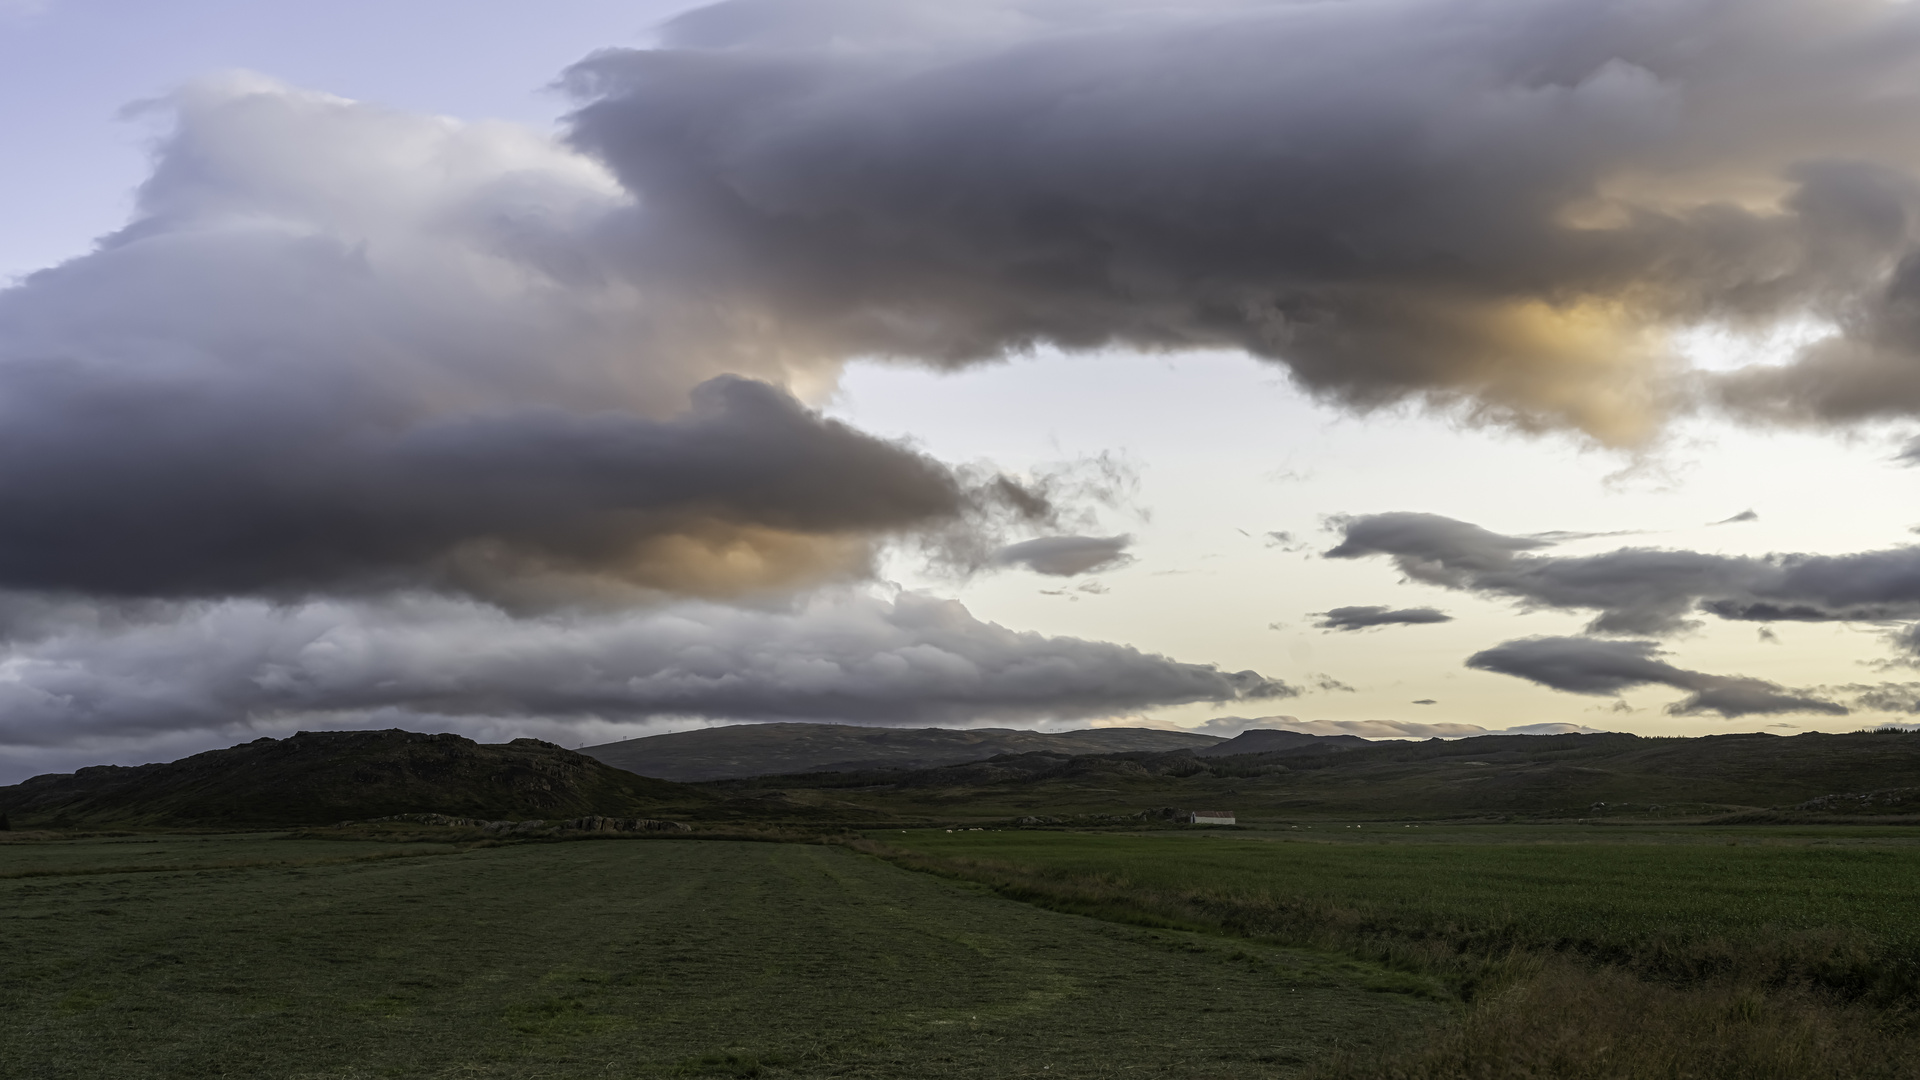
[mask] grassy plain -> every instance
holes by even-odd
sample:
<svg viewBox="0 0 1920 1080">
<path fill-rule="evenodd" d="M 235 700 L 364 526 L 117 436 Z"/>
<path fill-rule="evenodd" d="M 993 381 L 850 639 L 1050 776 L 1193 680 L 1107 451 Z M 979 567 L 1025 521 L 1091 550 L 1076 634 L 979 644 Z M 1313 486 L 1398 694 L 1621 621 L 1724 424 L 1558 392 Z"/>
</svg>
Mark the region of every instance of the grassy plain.
<svg viewBox="0 0 1920 1080">
<path fill-rule="evenodd" d="M 631 840 L 471 847 L 251 836 L 131 836 L 0 845 L 0 1074 L 26 1078 L 835 1076 L 840 1077 L 1286 1077 L 1360 1045 L 1410 1045 L 1448 1009 L 1423 996 L 1431 982 L 1328 953 L 1063 915 L 827 845 Z"/>
<path fill-rule="evenodd" d="M 1188 893 L 1227 912 L 1236 906 L 1346 921 L 1419 940 L 1444 935 L 1464 947 L 1552 947 L 1605 958 L 1639 955 L 1656 946 L 1675 952 L 1716 949 L 1742 954 L 1810 935 L 1825 943 L 1845 938 L 1886 961 L 1920 958 L 1920 828 L 1680 829 L 1584 827 L 1440 828 L 1320 827 L 1327 840 L 1263 832 L 1142 835 L 1031 831 L 882 834 L 897 846 L 946 859 L 988 860 L 1063 880 L 1104 880 L 1140 896 Z"/>
<path fill-rule="evenodd" d="M 1920 990 L 1920 830 L 1899 827 L 1731 828 L 1620 826 L 1391 827 L 1349 824 L 1296 829 L 1167 835 L 960 831 L 874 834 L 877 842 L 905 865 L 991 885 L 1006 894 L 1058 909 L 1147 924 L 1213 928 L 1252 939 L 1341 950 L 1441 981 L 1472 1005 L 1462 1023 L 1420 1051 L 1350 1063 L 1350 1076 L 1468 1077 L 1908 1077 L 1920 1074 L 1914 1011 Z"/>
</svg>

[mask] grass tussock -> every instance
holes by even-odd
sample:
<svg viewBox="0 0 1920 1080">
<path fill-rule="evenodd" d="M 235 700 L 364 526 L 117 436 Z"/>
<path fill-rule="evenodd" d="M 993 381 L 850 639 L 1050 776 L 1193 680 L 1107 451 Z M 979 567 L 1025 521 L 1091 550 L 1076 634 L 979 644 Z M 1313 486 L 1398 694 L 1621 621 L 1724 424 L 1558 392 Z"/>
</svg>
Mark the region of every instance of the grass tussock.
<svg viewBox="0 0 1920 1080">
<path fill-rule="evenodd" d="M 1316 1070 L 1314 1080 L 1805 1080 L 1817 1077 L 1893 1080 L 1920 1075 L 1920 1043 L 1907 1016 L 1840 1002 L 1804 987 L 1759 987 L 1726 981 L 1680 986 L 1648 982 L 1622 970 L 1585 967 L 1564 958 L 1552 958 L 1479 999 L 1453 1023 L 1438 1029 L 1424 1046 L 1396 1055 L 1347 1055 Z"/>
</svg>

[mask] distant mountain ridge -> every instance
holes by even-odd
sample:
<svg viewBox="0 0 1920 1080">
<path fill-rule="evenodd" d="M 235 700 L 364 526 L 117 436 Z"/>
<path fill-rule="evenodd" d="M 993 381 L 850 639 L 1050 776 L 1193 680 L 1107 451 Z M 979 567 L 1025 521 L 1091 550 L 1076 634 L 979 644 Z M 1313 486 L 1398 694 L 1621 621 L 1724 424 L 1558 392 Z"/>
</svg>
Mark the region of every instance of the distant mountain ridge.
<svg viewBox="0 0 1920 1080">
<path fill-rule="evenodd" d="M 680 785 L 633 775 L 550 743 L 525 738 L 502 744 L 481 744 L 457 735 L 388 731 L 301 732 L 285 740 L 267 738 L 166 763 L 130 767 L 95 766 L 64 774 L 45 774 L 0 790 L 0 813 L 9 814 L 15 825 L 139 824 L 173 826 L 236 825 L 309 825 L 428 812 L 486 819 L 610 817 L 637 818 L 708 804 L 712 796 Z"/>
<path fill-rule="evenodd" d="M 771 776 L 715 783 L 710 788 L 740 801 L 785 799 L 795 805 L 834 805 L 848 818 L 935 820 L 962 812 L 983 821 L 1037 816 L 1117 820 L 1146 808 L 1179 806 L 1231 809 L 1248 822 L 1381 819 L 1407 821 L 1516 814 L 1547 819 L 1660 820 L 1752 814 L 1754 821 L 1920 822 L 1920 732 L 1808 733 L 1788 737 L 1754 733 L 1682 738 L 1646 738 L 1624 733 L 1478 736 L 1456 740 L 1378 741 L 1300 735 L 1305 741 L 1245 753 L 1225 739 L 1205 753 L 1193 751 L 1068 756 L 1034 752 L 921 770 L 875 770 Z M 1242 747 L 1287 742 L 1284 731 L 1244 732 Z"/>
<path fill-rule="evenodd" d="M 1287 751 L 1317 750 L 1322 752 L 1374 745 L 1371 741 L 1361 737 L 1347 734 L 1324 736 L 1279 729 L 1247 729 L 1235 737 L 1192 751 L 1196 757 L 1219 757 Z"/>
<path fill-rule="evenodd" d="M 771 775 L 816 772 L 850 772 L 881 769 L 926 769 L 986 760 L 1003 754 L 1044 753 L 1073 755 L 1192 750 L 1196 753 L 1230 741 L 1216 736 L 1148 728 L 1093 728 L 1052 734 L 999 728 L 953 729 L 901 729 L 813 723 L 738 724 L 653 736 L 582 748 L 579 752 L 638 775 L 680 782 L 738 779 Z"/>
</svg>

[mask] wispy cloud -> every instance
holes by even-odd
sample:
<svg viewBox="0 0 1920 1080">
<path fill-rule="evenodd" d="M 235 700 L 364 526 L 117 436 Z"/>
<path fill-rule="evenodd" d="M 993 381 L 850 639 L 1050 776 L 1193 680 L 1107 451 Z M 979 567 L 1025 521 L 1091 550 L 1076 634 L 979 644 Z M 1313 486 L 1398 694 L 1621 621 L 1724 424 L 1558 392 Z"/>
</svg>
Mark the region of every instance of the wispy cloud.
<svg viewBox="0 0 1920 1080">
<path fill-rule="evenodd" d="M 1415 581 L 1488 596 L 1512 598 L 1530 607 L 1597 612 L 1589 628 L 1598 633 L 1659 634 L 1686 628 L 1695 612 L 1744 621 L 1836 621 L 1920 618 L 1920 546 L 1904 546 L 1849 555 L 1783 554 L 1764 556 L 1729 556 L 1671 549 L 1627 548 L 1588 557 L 1541 554 L 1552 542 L 1535 538 L 1504 536 L 1465 522 L 1431 514 L 1398 512 L 1342 518 L 1343 541 L 1325 554 L 1332 558 L 1389 557 L 1398 570 Z"/>
<path fill-rule="evenodd" d="M 1314 625 L 1320 628 L 1341 631 L 1352 631 L 1394 625 L 1429 625 L 1451 621 L 1451 617 L 1440 610 L 1428 607 L 1401 609 L 1393 609 L 1383 606 L 1350 606 L 1335 608 L 1325 612 L 1313 613 L 1322 616 L 1322 620 Z"/>
<path fill-rule="evenodd" d="M 1628 688 L 1652 684 L 1690 691 L 1689 697 L 1668 707 L 1668 712 L 1681 716 L 1712 712 L 1731 719 L 1748 715 L 1806 712 L 1845 716 L 1847 706 L 1757 678 L 1716 675 L 1683 669 L 1661 660 L 1658 642 L 1638 640 L 1602 640 L 1578 637 L 1537 637 L 1507 642 L 1472 655 L 1467 661 L 1467 667 L 1520 677 L 1561 691 L 1591 695 L 1615 695 Z"/>
</svg>

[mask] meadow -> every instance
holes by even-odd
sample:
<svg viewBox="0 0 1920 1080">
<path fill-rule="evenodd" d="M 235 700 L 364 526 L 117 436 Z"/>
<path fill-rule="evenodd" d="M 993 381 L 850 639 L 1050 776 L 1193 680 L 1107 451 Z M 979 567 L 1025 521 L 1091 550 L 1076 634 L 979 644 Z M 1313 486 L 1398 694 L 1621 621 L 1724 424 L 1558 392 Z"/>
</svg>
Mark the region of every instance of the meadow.
<svg viewBox="0 0 1920 1080">
<path fill-rule="evenodd" d="M 278 833 L 21 836 L 0 847 L 0 1075 L 39 1078 L 255 1077 L 1300 1077 L 1315 1080 L 1786 1080 L 1920 1076 L 1920 829 L 1901 826 L 1322 823 L 1233 829 L 890 829 L 768 843 L 692 837 L 508 842 L 413 826 Z"/>
<path fill-rule="evenodd" d="M 1340 951 L 1439 981 L 1466 1006 L 1459 1022 L 1421 1049 L 1343 1065 L 1351 1076 L 1466 1077 L 1834 1077 L 1920 1075 L 1915 1009 L 1920 978 L 1920 834 L 1902 827 L 1809 828 L 1524 826 L 1444 827 L 1347 823 L 1271 831 L 1193 832 L 1171 836 L 1118 833 L 944 831 L 874 834 L 869 849 L 915 868 L 976 882 L 1039 905 L 1137 924 L 1210 929 L 1248 939 Z"/>
<path fill-rule="evenodd" d="M 1295 1075 L 1358 1048 L 1408 1046 L 1448 1014 L 1427 982 L 1337 954 L 1082 918 L 1016 902 L 978 886 L 908 871 L 837 845 L 636 840 L 460 845 L 311 839 L 258 834 L 138 835 L 0 843 L 0 1073 L 10 1078 L 831 1076 L 838 1077 L 1270 1077 Z"/>
</svg>

